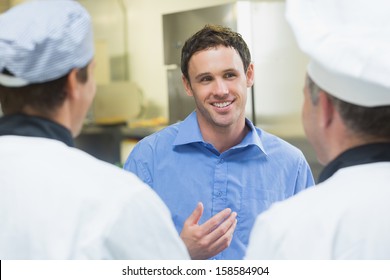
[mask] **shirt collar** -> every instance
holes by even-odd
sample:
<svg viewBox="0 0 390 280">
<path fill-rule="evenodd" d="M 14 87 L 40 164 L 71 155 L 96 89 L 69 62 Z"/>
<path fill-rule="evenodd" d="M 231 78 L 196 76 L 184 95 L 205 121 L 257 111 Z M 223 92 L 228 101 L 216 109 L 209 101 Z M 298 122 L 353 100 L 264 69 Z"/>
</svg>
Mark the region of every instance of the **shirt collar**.
<svg viewBox="0 0 390 280">
<path fill-rule="evenodd" d="M 324 181 L 331 177 L 337 171 L 342 168 L 347 167 L 364 164 L 379 162 L 390 161 L 390 143 L 375 143 L 371 144 L 368 144 L 349 149 L 341 154 L 324 168 L 319 177 L 319 183 Z"/>
<path fill-rule="evenodd" d="M 29 116 L 22 114 L 15 114 L 11 115 L 7 115 L 0 118 L 0 136 L 5 135 L 12 135 L 34 137 L 40 137 L 58 140 L 62 142 L 71 147 L 75 146 L 74 145 L 73 139 L 69 130 L 63 126 L 50 120 L 44 118 L 33 116 Z"/>
<path fill-rule="evenodd" d="M 197 120 L 196 113 L 194 110 L 188 117 L 178 124 L 178 133 L 175 140 L 173 144 L 176 146 L 177 145 L 182 145 L 199 142 L 204 142 L 199 126 Z"/>
<path fill-rule="evenodd" d="M 174 142 L 173 145 L 177 146 L 180 145 L 184 145 L 194 143 L 207 143 L 203 139 L 197 120 L 196 111 L 193 111 L 186 119 L 178 124 L 178 133 Z M 248 133 L 240 143 L 232 148 L 233 149 L 243 148 L 249 146 L 254 146 L 258 147 L 260 151 L 266 154 L 265 150 L 258 131 L 251 121 L 249 119 L 245 119 L 246 125 L 251 129 Z"/>
</svg>

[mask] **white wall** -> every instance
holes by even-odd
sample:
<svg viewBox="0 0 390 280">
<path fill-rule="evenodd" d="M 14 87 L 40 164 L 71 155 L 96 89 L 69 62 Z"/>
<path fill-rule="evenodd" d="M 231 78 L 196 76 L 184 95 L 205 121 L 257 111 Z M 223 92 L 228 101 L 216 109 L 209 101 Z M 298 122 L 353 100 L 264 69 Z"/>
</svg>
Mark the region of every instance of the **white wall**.
<svg viewBox="0 0 390 280">
<path fill-rule="evenodd" d="M 252 14 L 251 24 L 252 28 L 252 59 L 255 65 L 255 97 L 256 119 L 258 125 L 280 136 L 303 136 L 303 131 L 301 120 L 301 108 L 303 101 L 303 96 L 304 78 L 308 59 L 298 47 L 296 40 L 290 27 L 285 18 L 285 1 L 261 1 L 251 6 Z"/>
</svg>

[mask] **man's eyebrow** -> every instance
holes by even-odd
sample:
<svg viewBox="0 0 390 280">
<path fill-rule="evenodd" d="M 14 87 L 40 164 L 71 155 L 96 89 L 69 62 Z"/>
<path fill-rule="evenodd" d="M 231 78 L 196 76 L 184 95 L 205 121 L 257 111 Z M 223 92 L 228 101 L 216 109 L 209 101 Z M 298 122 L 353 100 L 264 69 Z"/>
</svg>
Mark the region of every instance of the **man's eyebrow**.
<svg viewBox="0 0 390 280">
<path fill-rule="evenodd" d="M 194 79 L 197 80 L 205 76 L 210 75 L 212 74 L 209 72 L 203 72 L 205 73 L 201 73 L 197 75 L 196 75 Z"/>
<path fill-rule="evenodd" d="M 205 73 L 201 73 L 197 75 L 196 75 L 194 79 L 196 80 L 208 75 L 213 75 L 209 72 L 203 72 Z M 233 68 L 229 68 L 224 70 L 223 69 L 222 73 L 233 72 L 237 72 L 237 69 Z"/>
</svg>

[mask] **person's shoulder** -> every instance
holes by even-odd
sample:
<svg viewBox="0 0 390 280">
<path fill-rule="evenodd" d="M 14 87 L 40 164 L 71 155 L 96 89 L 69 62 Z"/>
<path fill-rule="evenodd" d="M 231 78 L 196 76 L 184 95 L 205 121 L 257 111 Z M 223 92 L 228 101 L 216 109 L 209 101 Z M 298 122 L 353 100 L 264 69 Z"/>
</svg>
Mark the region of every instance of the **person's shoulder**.
<svg viewBox="0 0 390 280">
<path fill-rule="evenodd" d="M 283 154 L 298 157 L 302 157 L 303 155 L 302 151 L 292 144 L 278 136 L 264 130 L 258 127 L 256 127 L 256 132 L 260 139 L 262 143 L 267 154 L 272 153 Z"/>
<path fill-rule="evenodd" d="M 107 192 L 111 193 L 115 192 L 120 201 L 124 202 L 126 204 L 130 204 L 135 205 L 147 203 L 159 203 L 158 198 L 153 190 L 145 183 L 134 173 L 123 169 L 117 166 L 96 159 L 95 166 L 99 166 L 95 171 L 100 173 L 98 178 L 94 178 L 94 183 L 99 184 L 103 194 Z"/>
<path fill-rule="evenodd" d="M 99 159 L 77 148 L 72 148 L 62 145 L 55 149 L 55 155 L 45 158 L 57 163 L 54 169 L 57 176 L 63 176 L 60 174 L 70 174 L 62 180 L 61 184 L 68 184 L 72 182 L 68 189 L 77 192 L 77 200 L 92 201 L 98 203 L 109 201 L 113 204 L 127 203 L 138 197 L 149 196 L 152 190 L 133 173 L 124 170 L 118 166 L 108 162 Z"/>
<path fill-rule="evenodd" d="M 258 216 L 252 230 L 250 240 L 249 246 L 247 250 L 247 259 L 294 259 L 302 253 L 305 253 L 296 248 L 308 248 L 307 243 L 313 241 L 310 236 L 317 236 L 322 233 L 318 231 L 323 229 L 325 223 L 324 219 L 319 219 L 324 212 L 323 203 L 320 194 L 316 188 L 309 188 L 285 200 L 273 203 L 269 209 Z M 329 209 L 329 203 L 328 201 L 325 209 Z"/>
<path fill-rule="evenodd" d="M 179 128 L 179 124 L 175 123 L 162 128 L 159 130 L 141 139 L 137 144 L 138 145 L 151 145 L 155 146 L 155 144 L 162 141 L 167 142 L 173 142 L 177 135 Z"/>
<path fill-rule="evenodd" d="M 294 219 L 285 218 L 287 215 L 291 217 L 295 217 L 301 220 L 311 219 L 316 211 L 320 207 L 319 205 L 323 199 L 324 190 L 326 186 L 317 186 L 310 188 L 304 190 L 285 200 L 273 203 L 267 211 L 263 213 L 262 218 L 267 221 L 272 225 L 276 227 L 280 226 L 282 227 L 292 225 L 294 224 Z M 310 212 L 309 214 L 308 209 Z"/>
</svg>

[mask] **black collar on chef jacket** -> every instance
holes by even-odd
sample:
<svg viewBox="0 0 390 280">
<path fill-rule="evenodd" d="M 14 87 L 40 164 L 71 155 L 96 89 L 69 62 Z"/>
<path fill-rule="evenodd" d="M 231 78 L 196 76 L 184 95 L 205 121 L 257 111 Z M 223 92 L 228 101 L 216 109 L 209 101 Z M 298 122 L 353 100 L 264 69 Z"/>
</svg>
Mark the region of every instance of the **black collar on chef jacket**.
<svg viewBox="0 0 390 280">
<path fill-rule="evenodd" d="M 24 115 L 25 114 L 15 114 L 11 115 L 7 115 L 0 118 L 0 136 L 9 135 L 21 136 L 36 137 L 40 137 L 58 140 L 62 142 L 71 147 L 74 147 L 74 142 L 71 133 L 68 129 L 61 125 L 50 120 L 41 117 Z"/>
<path fill-rule="evenodd" d="M 349 167 L 357 165 L 380 162 L 390 161 L 390 142 L 388 143 L 376 143 L 368 144 L 352 148 L 340 154 L 337 158 L 332 161 L 324 168 L 319 177 L 319 183 L 320 183 L 326 180 L 330 177 L 338 170 L 345 167 Z"/>
</svg>

